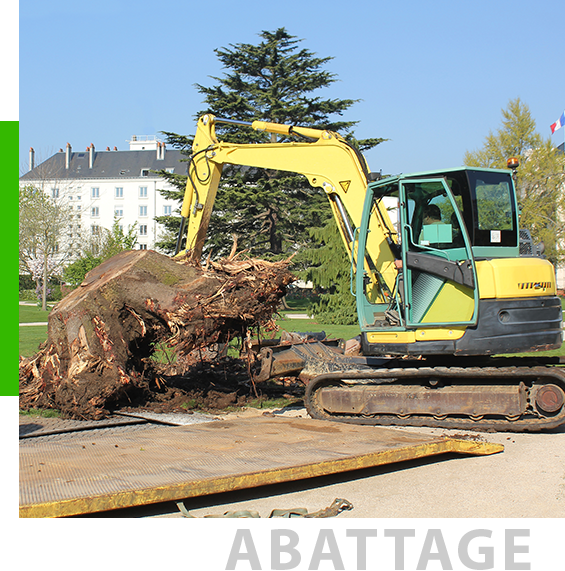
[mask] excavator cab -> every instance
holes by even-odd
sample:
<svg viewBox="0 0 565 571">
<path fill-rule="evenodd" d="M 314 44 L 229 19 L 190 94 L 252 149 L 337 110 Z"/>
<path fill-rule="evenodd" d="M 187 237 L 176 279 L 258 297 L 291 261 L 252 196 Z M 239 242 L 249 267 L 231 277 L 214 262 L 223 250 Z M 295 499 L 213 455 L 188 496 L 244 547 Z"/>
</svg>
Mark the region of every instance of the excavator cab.
<svg viewBox="0 0 565 571">
<path fill-rule="evenodd" d="M 517 352 L 532 350 L 542 344 L 560 345 L 558 299 L 541 285 L 552 283 L 552 266 L 542 259 L 532 260 L 531 273 L 539 283 L 533 298 L 525 300 L 519 289 L 520 276 L 528 273 L 528 263 L 519 259 L 518 211 L 511 172 L 502 170 L 461 168 L 456 170 L 394 177 L 369 184 L 359 233 L 356 281 L 357 300 L 364 354 L 485 354 L 508 351 Z M 370 238 L 383 233 L 383 224 L 387 225 L 387 240 L 396 259 L 393 264 L 381 265 L 383 272 L 376 276 L 370 254 L 375 251 Z M 395 285 L 385 290 L 382 283 Z M 537 308 L 541 310 L 536 316 L 532 310 Z"/>
</svg>

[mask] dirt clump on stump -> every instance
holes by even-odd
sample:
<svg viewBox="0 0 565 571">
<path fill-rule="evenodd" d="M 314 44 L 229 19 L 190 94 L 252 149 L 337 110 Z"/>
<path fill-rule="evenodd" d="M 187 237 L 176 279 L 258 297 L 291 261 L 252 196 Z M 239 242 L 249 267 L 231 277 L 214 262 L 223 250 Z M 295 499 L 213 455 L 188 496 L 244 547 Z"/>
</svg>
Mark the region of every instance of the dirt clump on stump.
<svg viewBox="0 0 565 571">
<path fill-rule="evenodd" d="M 269 263 L 261 260 L 229 258 L 204 268 L 197 265 L 179 262 L 150 250 L 121 252 L 88 273 L 83 283 L 57 304 L 50 314 L 47 341 L 32 359 L 20 359 L 20 407 L 24 409 L 35 408 L 57 408 L 68 418 L 97 419 L 107 416 L 112 410 L 134 402 L 153 390 L 163 389 L 163 367 L 150 358 L 158 344 L 171 348 L 180 357 L 174 367 L 196 363 L 193 355 L 208 352 L 236 336 L 245 336 L 248 330 L 267 324 L 276 311 L 288 285 L 295 279 L 288 269 L 288 262 Z"/>
</svg>

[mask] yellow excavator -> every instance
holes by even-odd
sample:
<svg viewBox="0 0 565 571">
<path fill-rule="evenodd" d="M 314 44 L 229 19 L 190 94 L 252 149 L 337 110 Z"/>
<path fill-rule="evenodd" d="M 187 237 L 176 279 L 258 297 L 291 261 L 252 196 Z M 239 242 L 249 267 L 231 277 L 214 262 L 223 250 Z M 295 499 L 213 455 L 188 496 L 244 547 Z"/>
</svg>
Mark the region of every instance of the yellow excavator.
<svg viewBox="0 0 565 571">
<path fill-rule="evenodd" d="M 519 216 L 513 176 L 517 163 L 511 163 L 508 170 L 461 167 L 447 170 L 386 177 L 370 172 L 363 156 L 340 135 L 330 131 L 258 121 L 250 123 L 217 118 L 209 114 L 199 118 L 191 156 L 176 255 L 189 255 L 200 260 L 223 166 L 227 164 L 302 173 L 313 187 L 320 187 L 326 193 L 351 263 L 351 287 L 356 299 L 360 329 L 359 350 L 354 356 L 344 351 L 343 344 L 312 339 L 290 345 L 261 347 L 256 381 L 295 373 L 308 382 L 304 401 L 311 417 L 366 424 L 421 426 L 483 430 L 531 431 L 555 427 L 565 422 L 565 371 L 562 358 L 497 356 L 559 349 L 563 341 L 562 307 L 556 292 L 555 272 L 551 263 L 540 256 L 527 231 L 519 230 Z M 240 125 L 276 135 L 271 143 L 235 144 L 216 140 L 215 125 L 219 123 Z"/>
</svg>

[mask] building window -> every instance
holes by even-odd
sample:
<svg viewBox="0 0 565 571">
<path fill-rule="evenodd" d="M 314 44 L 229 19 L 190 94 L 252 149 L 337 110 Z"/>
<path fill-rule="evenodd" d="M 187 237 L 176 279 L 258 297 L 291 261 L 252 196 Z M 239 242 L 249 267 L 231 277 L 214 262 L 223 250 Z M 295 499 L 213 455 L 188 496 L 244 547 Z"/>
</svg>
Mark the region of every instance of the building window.
<svg viewBox="0 0 565 571">
<path fill-rule="evenodd" d="M 171 215 L 172 213 L 172 206 L 170 205 L 166 205 L 163 207 L 163 211 L 164 215 Z"/>
<path fill-rule="evenodd" d="M 77 210 L 81 210 L 81 205 L 77 205 L 76 209 L 77 207 Z"/>
<path fill-rule="evenodd" d="M 147 234 L 147 225 L 140 225 L 139 228 L 139 235 L 142 236 L 146 236 Z"/>
<path fill-rule="evenodd" d="M 91 217 L 99 217 L 99 207 L 92 207 L 91 212 Z"/>
<path fill-rule="evenodd" d="M 57 188 L 53 188 L 52 191 L 52 198 L 55 199 L 59 198 L 59 189 Z"/>
<path fill-rule="evenodd" d="M 143 186 L 144 187 L 139 187 L 139 197 L 142 198 L 147 198 L 148 194 L 147 193 L 147 187 Z"/>
<path fill-rule="evenodd" d="M 71 201 L 73 200 L 73 196 L 69 196 L 68 198 L 70 202 Z"/>
<path fill-rule="evenodd" d="M 96 199 L 100 197 L 99 187 L 92 187 L 91 190 L 91 197 L 94 199 Z"/>
<path fill-rule="evenodd" d="M 78 195 L 77 198 L 77 200 L 81 200 L 81 195 Z"/>
<path fill-rule="evenodd" d="M 123 207 L 121 206 L 117 207 L 115 207 L 114 214 L 114 216 L 118 218 L 123 217 Z"/>
<path fill-rule="evenodd" d="M 116 187 L 115 190 L 115 198 L 123 198 L 123 187 Z"/>
<path fill-rule="evenodd" d="M 139 206 L 139 216 L 142 217 L 147 217 L 147 206 Z"/>
<path fill-rule="evenodd" d="M 100 233 L 100 227 L 97 225 L 91 225 L 91 234 L 94 235 L 99 235 Z"/>
<path fill-rule="evenodd" d="M 147 244 L 139 244 L 139 250 L 147 250 Z"/>
<path fill-rule="evenodd" d="M 142 169 L 141 172 L 141 176 L 144 177 L 148 177 L 150 173 L 150 169 Z"/>
</svg>

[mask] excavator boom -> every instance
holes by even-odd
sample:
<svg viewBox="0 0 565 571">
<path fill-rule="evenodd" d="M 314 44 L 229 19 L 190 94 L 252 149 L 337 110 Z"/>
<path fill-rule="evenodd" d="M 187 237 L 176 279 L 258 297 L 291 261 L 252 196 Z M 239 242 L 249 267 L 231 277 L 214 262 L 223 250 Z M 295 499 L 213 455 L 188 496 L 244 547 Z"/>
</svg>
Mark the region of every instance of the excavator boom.
<svg viewBox="0 0 565 571">
<path fill-rule="evenodd" d="M 304 175 L 311 186 L 323 189 L 328 199 L 349 257 L 354 249 L 355 228 L 360 225 L 363 212 L 363 204 L 368 182 L 372 178 L 364 157 L 340 136 L 329 131 L 258 121 L 250 123 L 219 119 L 211 115 L 205 115 L 199 119 L 194 140 L 186 190 L 181 211 L 182 223 L 177 242 L 177 254 L 182 251 L 189 252 L 194 259 L 200 259 L 222 172 L 223 166 L 228 164 L 291 172 Z M 394 287 L 396 272 L 394 268 L 394 256 L 388 242 L 394 241 L 394 227 L 384 207 L 379 210 L 378 231 L 373 231 L 368 244 L 372 265 L 379 268 L 379 274 L 390 289 Z M 254 144 L 235 144 L 217 141 L 214 127 L 217 123 L 240 124 L 256 130 L 286 137 L 296 136 L 299 140 Z M 181 246 L 186 230 L 186 243 L 183 250 Z"/>
</svg>

